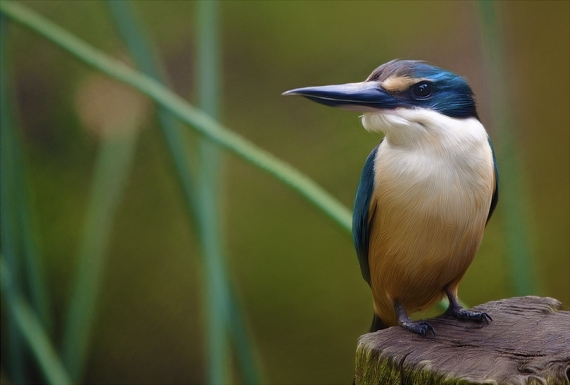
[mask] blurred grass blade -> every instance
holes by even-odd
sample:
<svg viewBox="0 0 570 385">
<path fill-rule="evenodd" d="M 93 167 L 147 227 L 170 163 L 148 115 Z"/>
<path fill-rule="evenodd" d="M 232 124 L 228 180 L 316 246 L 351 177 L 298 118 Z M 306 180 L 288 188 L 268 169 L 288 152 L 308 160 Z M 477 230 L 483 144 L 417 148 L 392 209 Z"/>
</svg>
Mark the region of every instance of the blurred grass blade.
<svg viewBox="0 0 570 385">
<path fill-rule="evenodd" d="M 231 335 L 235 347 L 238 364 L 240 368 L 241 379 L 244 384 L 253 385 L 266 383 L 263 379 L 262 367 L 259 362 L 255 354 L 254 345 L 246 324 L 246 318 L 243 313 L 243 309 L 237 306 L 240 302 L 233 291 L 229 292 L 230 297 L 229 302 L 230 307 L 227 327 L 236 331 Z"/>
<path fill-rule="evenodd" d="M 13 317 L 22 333 L 39 365 L 44 376 L 47 382 L 54 385 L 62 385 L 71 384 L 63 366 L 38 318 L 14 285 L 13 276 L 3 256 L 0 256 L 0 286 L 6 309 Z M 16 379 L 12 379 L 14 384 Z"/>
<path fill-rule="evenodd" d="M 192 106 L 153 79 L 129 68 L 118 60 L 113 59 L 19 3 L 3 1 L 0 5 L 0 10 L 11 18 L 43 36 L 74 55 L 78 58 L 102 72 L 131 86 L 150 97 L 199 132 L 221 146 L 240 156 L 257 167 L 267 172 L 299 193 L 311 203 L 332 219 L 349 234 L 351 230 L 351 212 L 333 197 L 308 177 L 265 150 L 261 149 L 225 127 L 201 111 Z"/>
<path fill-rule="evenodd" d="M 120 34 L 137 68 L 150 77 L 162 83 L 166 83 L 162 72 L 156 63 L 150 42 L 144 29 L 137 20 L 131 6 L 131 2 L 123 1 L 108 0 L 107 3 Z M 180 186 L 185 199 L 187 211 L 191 218 L 195 219 L 194 207 L 197 207 L 192 174 L 186 154 L 185 138 L 178 123 L 173 115 L 163 107 L 158 108 L 158 117 L 161 129 L 164 136 L 178 177 L 176 179 Z"/>
<path fill-rule="evenodd" d="M 527 214 L 528 200 L 525 195 L 527 190 L 521 178 L 520 157 L 516 147 L 517 141 L 513 132 L 513 119 L 508 101 L 508 94 L 505 82 L 509 77 L 505 68 L 504 46 L 503 35 L 499 25 L 497 10 L 498 4 L 494 1 L 485 1 L 479 0 L 478 5 L 481 28 L 481 35 L 484 63 L 488 77 L 487 82 L 492 88 L 489 94 L 492 122 L 497 134 L 497 139 L 495 143 L 496 153 L 500 174 L 500 192 L 502 196 L 499 206 L 504 216 L 509 260 L 509 270 L 515 295 L 520 296 L 535 293 L 532 270 L 532 246 L 529 235 L 529 219 Z"/>
<path fill-rule="evenodd" d="M 219 148 L 207 138 L 200 138 L 199 150 L 198 219 L 201 246 L 204 257 L 206 304 L 207 313 L 208 377 L 208 384 L 230 384 L 229 349 L 228 343 L 229 307 L 227 284 L 226 262 L 222 248 L 223 243 L 219 207 L 220 203 L 221 155 Z M 199 108 L 216 120 L 219 116 L 220 77 L 218 23 L 219 3 L 215 1 L 200 1 L 196 3 L 197 45 L 197 61 L 196 80 L 198 92 Z"/>
<path fill-rule="evenodd" d="M 16 189 L 15 140 L 12 126 L 7 86 L 5 47 L 5 39 L 6 31 L 4 18 L 0 14 L 0 131 L 0 232 L 2 253 L 6 256 L 6 265 L 13 273 L 12 285 L 20 292 L 22 285 L 21 263 L 19 258 L 17 220 L 18 197 Z M 17 324 L 14 312 L 8 312 L 5 326 L 7 335 L 6 341 L 2 340 L 2 345 L 7 344 L 6 350 L 9 356 L 7 360 L 7 369 L 13 383 L 26 383 L 26 375 L 24 367 L 25 354 L 22 336 Z"/>
<path fill-rule="evenodd" d="M 132 163 L 136 137 L 134 133 L 119 135 L 112 135 L 104 139 L 100 146 L 97 156 L 89 203 L 85 223 L 84 233 L 80 248 L 78 266 L 73 292 L 65 321 L 62 345 L 62 356 L 66 367 L 73 381 L 78 382 L 82 375 L 84 368 L 92 326 L 95 318 L 96 303 L 101 286 L 106 252 L 109 245 L 114 216 Z"/>
<path fill-rule="evenodd" d="M 20 202 L 18 211 L 20 224 L 24 259 L 26 269 L 26 282 L 30 295 L 32 305 L 46 331 L 51 334 L 53 327 L 53 320 L 51 312 L 50 298 L 45 279 L 45 273 L 38 242 L 36 224 L 34 220 L 34 216 L 31 211 L 32 205 L 30 201 L 29 192 L 26 187 L 23 169 L 17 173 L 18 182 Z"/>
<path fill-rule="evenodd" d="M 137 67 L 151 77 L 164 83 L 165 79 L 158 67 L 149 39 L 141 23 L 137 21 L 136 14 L 128 2 L 107 1 L 118 28 L 131 56 L 134 60 Z M 180 182 L 190 212 L 195 212 L 202 206 L 199 202 L 195 201 L 197 192 L 192 192 L 193 180 L 190 176 L 181 134 L 173 116 L 163 108 L 158 108 L 159 120 L 174 162 Z M 237 348 L 238 359 L 243 377 L 248 384 L 258 384 L 255 365 L 252 359 L 251 346 L 248 342 L 248 336 L 244 326 L 245 322 L 241 319 L 235 319 L 242 316 L 238 304 L 234 302 L 235 299 L 229 298 L 229 305 L 233 310 L 232 315 L 233 324 L 231 331 L 236 335 L 235 340 L 242 341 Z M 229 320 L 224 312 L 215 317 L 215 322 L 222 324 L 215 327 L 211 323 L 207 323 L 212 331 L 219 330 L 216 334 L 210 334 L 209 351 L 217 351 L 224 352 L 228 348 L 215 348 L 211 346 L 225 345 L 225 338 L 218 338 L 228 332 L 220 327 L 228 327 Z M 214 376 L 221 378 L 228 378 L 224 375 L 220 374 L 218 368 L 227 364 L 213 362 L 208 365 L 217 373 L 208 375 L 212 382 L 219 382 Z M 227 358 L 220 358 L 227 353 L 211 355 L 216 357 L 212 361 L 227 362 Z M 219 86 L 212 86 L 214 82 L 210 79 L 202 83 L 219 92 Z M 227 286 L 232 284 L 224 278 L 220 282 L 225 284 L 220 293 L 230 290 Z M 219 312 L 223 310 L 224 301 L 215 300 L 214 306 L 218 307 L 222 306 Z M 213 64 L 208 62 L 202 64 L 201 68 L 208 67 Z M 198 77 L 198 82 L 202 79 L 210 76 L 206 74 Z M 208 31 L 205 31 L 206 36 L 211 36 Z M 212 109 L 206 112 L 213 114 Z M 203 20 L 200 16 L 198 20 Z"/>
<path fill-rule="evenodd" d="M 9 189 L 13 189 L 14 199 L 14 205 L 8 209 L 11 211 L 15 209 L 14 222 L 16 226 L 17 241 L 21 246 L 21 253 L 24 263 L 25 279 L 23 284 L 27 286 L 27 290 L 30 294 L 32 305 L 47 332 L 51 330 L 52 321 L 49 302 L 49 298 L 42 261 L 40 257 L 36 228 L 30 200 L 30 194 L 26 174 L 25 159 L 20 146 L 20 139 L 12 120 L 14 106 L 9 104 L 14 98 L 9 96 L 9 79 L 5 53 L 5 43 L 6 34 L 4 30 L 5 21 L 0 21 L 0 72 L 0 99 L 3 130 L 7 130 L 4 145 L 6 149 L 6 154 L 10 159 L 10 171 L 6 170 L 8 174 L 6 181 L 9 181 Z M 10 242 L 16 242 L 15 238 Z"/>
</svg>

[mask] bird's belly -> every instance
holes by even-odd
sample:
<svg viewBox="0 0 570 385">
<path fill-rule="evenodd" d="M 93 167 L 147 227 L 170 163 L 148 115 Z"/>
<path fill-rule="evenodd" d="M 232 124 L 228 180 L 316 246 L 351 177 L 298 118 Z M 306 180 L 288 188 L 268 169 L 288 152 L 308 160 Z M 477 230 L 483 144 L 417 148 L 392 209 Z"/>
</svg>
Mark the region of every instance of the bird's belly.
<svg viewBox="0 0 570 385">
<path fill-rule="evenodd" d="M 405 176 L 386 172 L 378 178 L 372 204 L 376 205 L 371 225 L 372 229 L 369 252 L 369 263 L 371 274 L 371 285 L 376 308 L 385 306 L 384 313 L 392 313 L 392 301 L 399 301 L 410 312 L 426 309 L 443 296 L 445 287 L 455 287 L 472 261 L 480 245 L 492 194 L 492 186 L 483 179 L 463 175 L 447 170 L 419 168 L 408 172 Z"/>
</svg>

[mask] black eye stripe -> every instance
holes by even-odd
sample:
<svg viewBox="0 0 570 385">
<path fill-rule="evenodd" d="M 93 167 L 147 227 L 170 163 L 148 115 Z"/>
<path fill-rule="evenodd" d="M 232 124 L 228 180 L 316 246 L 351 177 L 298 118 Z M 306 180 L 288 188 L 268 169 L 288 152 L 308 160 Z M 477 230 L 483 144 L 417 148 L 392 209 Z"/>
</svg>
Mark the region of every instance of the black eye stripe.
<svg viewBox="0 0 570 385">
<path fill-rule="evenodd" d="M 433 91 L 431 83 L 425 81 L 424 81 L 414 84 L 411 89 L 412 93 L 412 96 L 417 99 L 423 99 L 427 98 L 431 96 Z"/>
</svg>

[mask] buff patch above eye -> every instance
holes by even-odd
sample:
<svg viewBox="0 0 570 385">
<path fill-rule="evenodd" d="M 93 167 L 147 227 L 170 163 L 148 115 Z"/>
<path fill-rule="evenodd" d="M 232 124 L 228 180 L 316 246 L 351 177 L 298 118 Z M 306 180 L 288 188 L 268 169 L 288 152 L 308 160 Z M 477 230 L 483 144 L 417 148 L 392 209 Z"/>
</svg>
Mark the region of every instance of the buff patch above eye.
<svg viewBox="0 0 570 385">
<path fill-rule="evenodd" d="M 421 78 L 399 77 L 391 77 L 380 83 L 381 87 L 385 90 L 391 93 L 401 93 L 406 92 L 409 88 L 418 83 L 423 81 L 427 81 L 430 79 Z"/>
</svg>

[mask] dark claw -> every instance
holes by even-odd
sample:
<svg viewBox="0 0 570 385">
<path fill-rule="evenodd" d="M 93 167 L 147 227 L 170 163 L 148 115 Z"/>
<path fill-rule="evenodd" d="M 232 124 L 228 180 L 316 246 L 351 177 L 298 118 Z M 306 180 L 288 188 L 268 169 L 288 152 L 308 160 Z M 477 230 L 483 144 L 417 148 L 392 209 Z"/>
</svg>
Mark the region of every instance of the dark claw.
<svg viewBox="0 0 570 385">
<path fill-rule="evenodd" d="M 425 334 L 421 334 L 424 335 L 425 335 L 429 332 L 431 332 L 435 337 L 435 329 L 428 323 L 424 321 L 420 321 L 419 323 L 426 329 Z"/>
<path fill-rule="evenodd" d="M 487 313 L 483 312 L 481 312 L 482 321 L 483 320 L 487 323 L 485 324 L 489 324 L 489 321 L 493 321 L 492 317 Z"/>
<path fill-rule="evenodd" d="M 455 316 L 456 318 L 461 319 L 479 322 L 483 322 L 484 320 L 488 325 L 490 323 L 488 322 L 493 320 L 491 316 L 487 313 L 483 312 L 479 312 L 462 309 L 459 309 L 459 310 L 455 312 L 451 312 L 451 315 Z"/>
<path fill-rule="evenodd" d="M 401 326 L 412 332 L 422 336 L 426 336 L 426 335 L 431 332 L 435 337 L 435 329 L 428 323 L 424 321 L 420 321 L 416 322 L 408 322 L 401 324 Z"/>
</svg>

